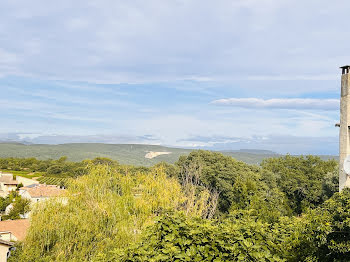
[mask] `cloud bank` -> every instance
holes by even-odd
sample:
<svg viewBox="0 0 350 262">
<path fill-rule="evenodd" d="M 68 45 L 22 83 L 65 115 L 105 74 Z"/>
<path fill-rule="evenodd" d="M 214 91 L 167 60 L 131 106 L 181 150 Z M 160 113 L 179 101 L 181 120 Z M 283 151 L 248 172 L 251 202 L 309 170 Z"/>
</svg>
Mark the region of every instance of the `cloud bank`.
<svg viewBox="0 0 350 262">
<path fill-rule="evenodd" d="M 222 106 L 227 106 L 247 108 L 255 108 L 278 109 L 293 109 L 328 110 L 339 110 L 339 99 L 326 99 L 304 98 L 282 98 L 270 99 L 248 98 L 227 98 L 225 99 L 220 99 L 212 101 L 211 104 Z"/>
<path fill-rule="evenodd" d="M 237 148 L 244 137 L 279 135 L 284 138 L 266 140 L 266 144 L 254 143 L 264 148 L 276 141 L 275 150 L 279 152 L 289 151 L 295 145 L 295 152 L 312 152 L 305 146 L 314 145 L 320 153 L 337 151 L 337 143 L 327 143 L 329 137 L 338 137 L 338 130 L 333 124 L 339 121 L 338 101 L 340 88 L 340 72 L 338 67 L 350 62 L 349 48 L 350 34 L 345 33 L 342 25 L 346 24 L 350 2 L 345 0 L 334 1 L 226 0 L 219 1 L 197 0 L 159 0 L 137 1 L 109 0 L 66 0 L 56 1 L 54 5 L 44 0 L 1 0 L 0 5 L 0 133 L 28 132 L 20 137 L 39 143 L 87 142 L 126 143 L 156 143 L 175 146 L 219 146 Z M 186 140 L 187 137 L 208 137 L 209 141 Z M 290 137 L 307 137 L 298 143 Z M 245 149 L 248 142 L 241 145 Z"/>
<path fill-rule="evenodd" d="M 346 24 L 350 1 L 340 0 L 335 5 L 332 1 L 252 0 L 219 1 L 195 0 L 159 0 L 137 1 L 107 0 L 94 1 L 90 0 L 60 0 L 53 5 L 44 0 L 26 1 L 1 0 L 0 5 L 0 74 L 13 74 L 55 79 L 86 80 L 104 82 L 113 82 L 166 81 L 177 79 L 213 79 L 220 80 L 238 77 L 253 79 L 335 79 L 338 66 L 349 62 L 348 47 L 349 37 L 340 25 Z"/>
<path fill-rule="evenodd" d="M 198 148 L 220 150 L 238 150 L 243 149 L 256 150 L 268 150 L 274 152 L 285 154 L 309 154 L 338 155 L 338 136 L 328 137 L 295 136 L 287 135 L 270 135 L 268 136 L 237 137 L 190 137 L 184 140 L 197 145 Z"/>
</svg>

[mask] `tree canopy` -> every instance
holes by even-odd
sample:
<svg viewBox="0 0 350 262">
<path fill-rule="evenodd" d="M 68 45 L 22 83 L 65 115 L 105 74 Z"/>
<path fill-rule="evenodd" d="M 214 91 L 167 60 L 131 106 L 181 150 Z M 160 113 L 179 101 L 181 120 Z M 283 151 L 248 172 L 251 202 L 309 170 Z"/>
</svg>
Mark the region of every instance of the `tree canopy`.
<svg viewBox="0 0 350 262">
<path fill-rule="evenodd" d="M 313 156 L 300 157 L 286 156 L 266 160 L 259 166 L 249 165 L 219 153 L 200 150 L 181 157 L 175 165 L 161 163 L 151 168 L 124 166 L 107 159 L 97 159 L 86 162 L 86 173 L 72 180 L 65 197 L 67 201 L 60 199 L 52 200 L 38 204 L 32 212 L 30 230 L 24 242 L 18 244 L 16 253 L 12 256 L 9 261 L 101 261 L 251 261 L 350 261 L 350 188 L 337 193 L 337 163 L 333 160 L 325 161 Z M 55 165 L 66 165 L 66 159 L 56 160 Z"/>
</svg>

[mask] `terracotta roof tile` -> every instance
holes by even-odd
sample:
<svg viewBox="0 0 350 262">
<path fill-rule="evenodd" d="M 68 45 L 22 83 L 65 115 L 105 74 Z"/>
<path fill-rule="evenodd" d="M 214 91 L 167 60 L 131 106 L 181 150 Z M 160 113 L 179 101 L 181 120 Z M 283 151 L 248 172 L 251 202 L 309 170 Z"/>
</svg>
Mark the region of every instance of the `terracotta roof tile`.
<svg viewBox="0 0 350 262">
<path fill-rule="evenodd" d="M 0 232 L 10 232 L 20 241 L 24 240 L 28 229 L 30 225 L 29 219 L 20 219 L 16 220 L 12 220 L 0 221 Z"/>
<path fill-rule="evenodd" d="M 16 180 L 13 180 L 12 174 L 11 176 L 9 175 L 1 175 L 0 178 L 0 182 L 4 183 L 5 184 L 12 185 L 16 185 L 20 183 Z"/>
<path fill-rule="evenodd" d="M 65 191 L 64 189 L 60 189 L 58 186 L 52 185 L 47 185 L 39 184 L 33 187 L 22 187 L 19 189 L 27 191 L 30 195 L 32 197 L 55 197 L 63 195 Z"/>
</svg>

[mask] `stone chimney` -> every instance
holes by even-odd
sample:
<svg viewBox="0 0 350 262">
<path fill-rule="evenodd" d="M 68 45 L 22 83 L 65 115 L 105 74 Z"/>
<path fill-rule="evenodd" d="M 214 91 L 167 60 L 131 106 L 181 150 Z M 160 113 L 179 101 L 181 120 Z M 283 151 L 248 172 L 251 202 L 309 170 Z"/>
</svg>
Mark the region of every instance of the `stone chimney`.
<svg viewBox="0 0 350 262">
<path fill-rule="evenodd" d="M 340 111 L 340 117 L 339 148 L 339 192 L 345 187 L 350 187 L 350 180 L 349 176 L 350 174 L 346 174 L 344 170 L 344 161 L 350 154 L 350 129 L 349 131 L 350 123 L 350 65 L 348 65 L 341 67 L 342 71 L 341 82 L 341 88 Z"/>
</svg>

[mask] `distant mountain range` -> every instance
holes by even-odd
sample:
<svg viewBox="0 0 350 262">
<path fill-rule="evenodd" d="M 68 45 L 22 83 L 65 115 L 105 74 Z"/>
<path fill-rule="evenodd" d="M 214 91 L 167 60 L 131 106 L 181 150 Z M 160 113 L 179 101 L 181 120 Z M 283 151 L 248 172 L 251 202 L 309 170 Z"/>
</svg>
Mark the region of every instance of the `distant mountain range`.
<svg viewBox="0 0 350 262">
<path fill-rule="evenodd" d="M 24 144 L 16 142 L 0 142 L 0 158 L 12 157 L 25 158 L 34 157 L 40 159 L 57 159 L 63 156 L 67 156 L 70 161 L 81 161 L 85 159 L 92 159 L 96 157 L 104 157 L 119 161 L 120 163 L 141 166 L 151 166 L 159 162 L 164 161 L 170 163 L 175 163 L 181 155 L 188 155 L 193 149 L 188 149 L 174 148 L 155 145 L 131 144 L 112 144 L 90 143 L 77 143 L 53 145 L 33 144 Z M 278 153 L 267 150 L 240 149 L 242 150 L 220 151 L 224 154 L 245 162 L 251 164 L 259 164 L 263 159 L 280 156 Z M 338 158 L 335 156 L 321 156 L 323 159 Z"/>
</svg>

